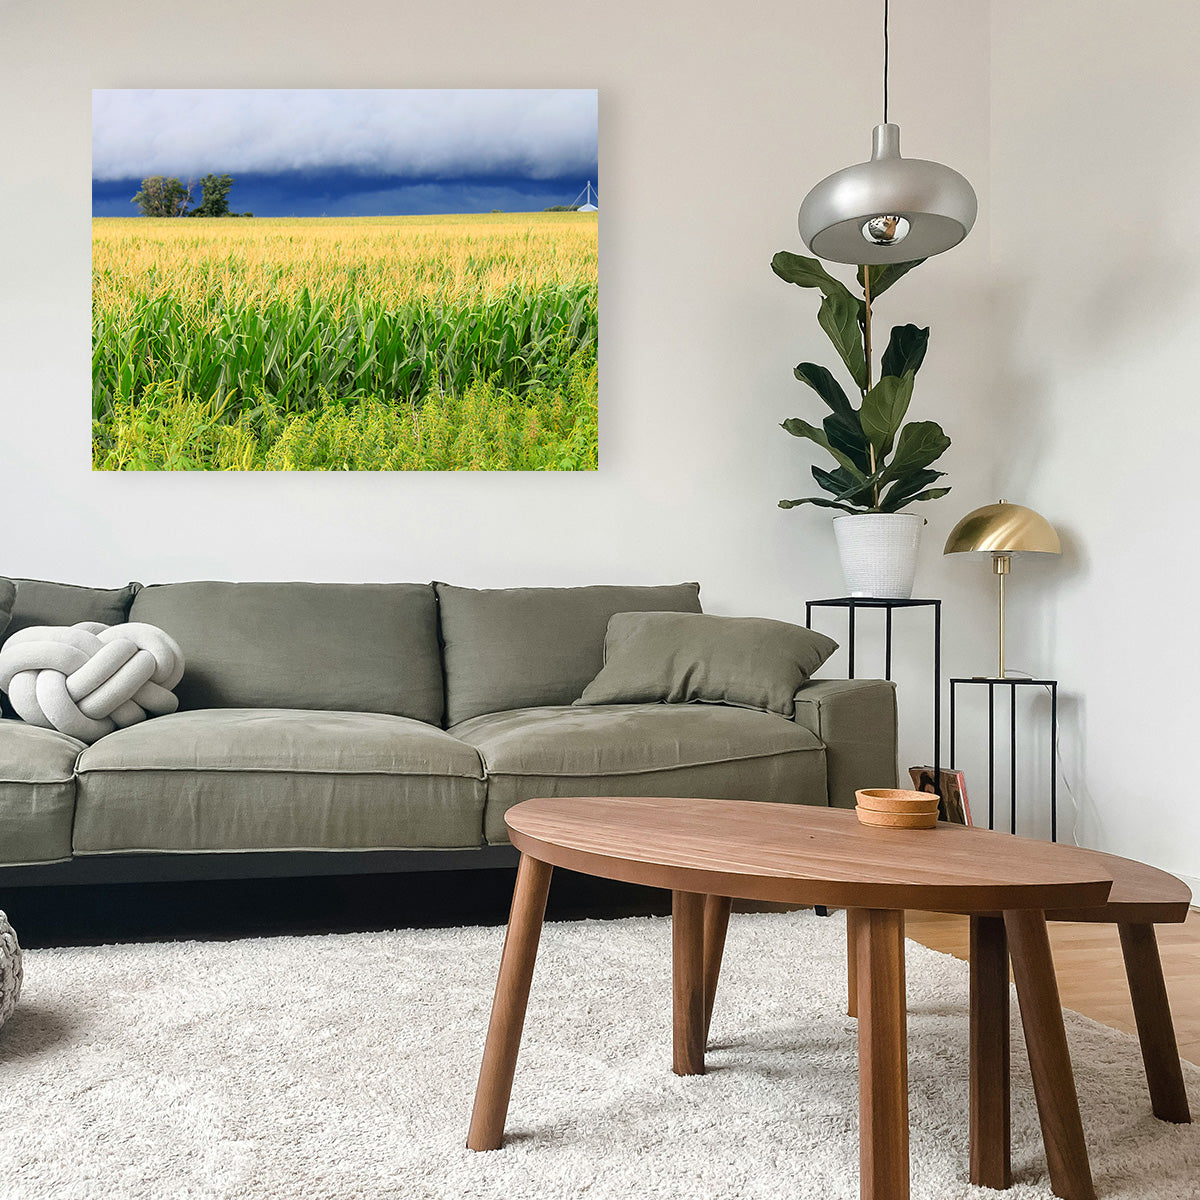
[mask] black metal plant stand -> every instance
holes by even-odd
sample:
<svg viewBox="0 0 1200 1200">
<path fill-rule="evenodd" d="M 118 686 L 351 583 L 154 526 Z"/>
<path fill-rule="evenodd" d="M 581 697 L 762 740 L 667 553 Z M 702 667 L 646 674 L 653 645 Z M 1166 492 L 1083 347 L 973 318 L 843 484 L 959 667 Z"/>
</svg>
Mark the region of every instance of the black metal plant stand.
<svg viewBox="0 0 1200 1200">
<path fill-rule="evenodd" d="M 844 597 L 806 601 L 806 626 L 812 629 L 812 612 L 814 607 L 847 609 L 848 639 L 848 678 L 855 679 L 856 653 L 856 616 L 859 609 L 885 609 L 885 678 L 891 681 L 892 663 L 893 609 L 932 607 L 934 611 L 933 661 L 934 681 L 933 720 L 933 772 L 940 796 L 941 792 L 940 758 L 941 743 L 941 599 L 903 599 L 860 597 Z"/>
<path fill-rule="evenodd" d="M 949 682 L 949 745 L 950 767 L 954 768 L 956 761 L 956 689 L 958 685 L 987 685 L 988 692 L 988 828 L 993 830 L 995 818 L 995 760 L 996 756 L 995 713 L 996 688 L 1009 687 L 1010 737 L 1009 748 L 1010 770 L 1009 832 L 1015 834 L 1017 821 L 1017 712 L 1016 701 L 1018 688 L 1024 685 L 1048 689 L 1051 698 L 1050 769 L 1051 841 L 1057 841 L 1057 680 L 1006 676 L 1002 678 L 989 677 L 951 678 Z"/>
</svg>

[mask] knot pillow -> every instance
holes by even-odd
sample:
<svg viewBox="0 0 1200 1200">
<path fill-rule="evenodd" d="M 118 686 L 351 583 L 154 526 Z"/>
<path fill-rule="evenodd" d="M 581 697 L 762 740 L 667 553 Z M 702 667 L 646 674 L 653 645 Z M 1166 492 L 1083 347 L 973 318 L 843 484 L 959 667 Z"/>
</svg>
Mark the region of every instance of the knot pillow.
<svg viewBox="0 0 1200 1200">
<path fill-rule="evenodd" d="M 35 626 L 22 629 L 7 639 L 0 651 L 0 689 L 6 692 L 15 711 L 27 723 L 58 730 L 89 744 L 111 732 L 178 709 L 178 700 L 172 691 L 184 673 L 184 657 L 177 643 L 160 628 L 139 622 L 109 626 L 95 622 L 83 622 L 70 626 Z"/>
</svg>

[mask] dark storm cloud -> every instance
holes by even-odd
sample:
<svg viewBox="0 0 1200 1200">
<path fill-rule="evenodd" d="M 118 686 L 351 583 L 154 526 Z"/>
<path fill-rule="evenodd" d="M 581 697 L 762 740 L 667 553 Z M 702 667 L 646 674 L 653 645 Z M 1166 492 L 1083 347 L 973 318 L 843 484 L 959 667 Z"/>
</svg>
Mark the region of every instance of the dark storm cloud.
<svg viewBox="0 0 1200 1200">
<path fill-rule="evenodd" d="M 593 173 L 597 154 L 597 93 L 593 90 L 274 90 L 94 90 L 93 94 L 93 179 L 103 183 L 160 174 L 190 177 L 212 172 L 270 174 L 348 171 L 368 176 L 431 180 L 494 176 L 544 181 Z"/>
</svg>

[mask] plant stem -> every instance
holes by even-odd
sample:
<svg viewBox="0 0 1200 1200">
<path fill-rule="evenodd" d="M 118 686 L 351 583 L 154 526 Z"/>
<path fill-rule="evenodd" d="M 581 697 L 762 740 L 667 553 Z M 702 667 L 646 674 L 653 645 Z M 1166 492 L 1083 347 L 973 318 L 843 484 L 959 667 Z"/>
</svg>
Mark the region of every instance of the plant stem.
<svg viewBox="0 0 1200 1200">
<path fill-rule="evenodd" d="M 872 387 L 872 352 L 871 329 L 872 316 L 870 286 L 870 266 L 864 264 L 863 273 L 865 304 L 864 337 L 864 356 L 865 354 L 867 391 Z M 876 470 L 875 448 L 868 438 L 869 465 L 872 476 Z M 873 488 L 874 508 L 879 509 L 879 489 L 877 483 Z"/>
<path fill-rule="evenodd" d="M 866 390 L 869 391 L 872 385 L 872 375 L 871 306 L 870 281 L 869 266 L 864 265 L 863 270 L 865 305 L 864 336 L 864 350 L 866 366 Z"/>
</svg>

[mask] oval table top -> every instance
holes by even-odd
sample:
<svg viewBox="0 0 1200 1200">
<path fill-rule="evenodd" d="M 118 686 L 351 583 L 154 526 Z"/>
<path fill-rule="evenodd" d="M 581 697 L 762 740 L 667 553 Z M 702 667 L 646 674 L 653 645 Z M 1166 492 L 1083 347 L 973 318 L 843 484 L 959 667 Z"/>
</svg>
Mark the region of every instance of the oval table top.
<svg viewBox="0 0 1200 1200">
<path fill-rule="evenodd" d="M 1111 875 L 1114 882 L 1106 902 L 1102 907 L 1047 912 L 1047 918 L 1053 920 L 1151 924 L 1178 923 L 1186 921 L 1192 900 L 1191 889 L 1182 880 L 1163 870 L 1138 861 L 1087 848 L 1079 852 L 1095 861 L 1096 868 Z"/>
<path fill-rule="evenodd" d="M 536 799 L 517 804 L 505 814 L 512 844 L 541 862 L 602 877 L 689 892 L 790 903 L 869 908 L 976 912 L 1017 909 L 1083 909 L 1104 905 L 1114 878 L 1099 856 L 1078 848 L 946 823 L 927 831 L 862 826 L 853 810 L 760 802 L 705 799 L 604 797 Z"/>
</svg>

